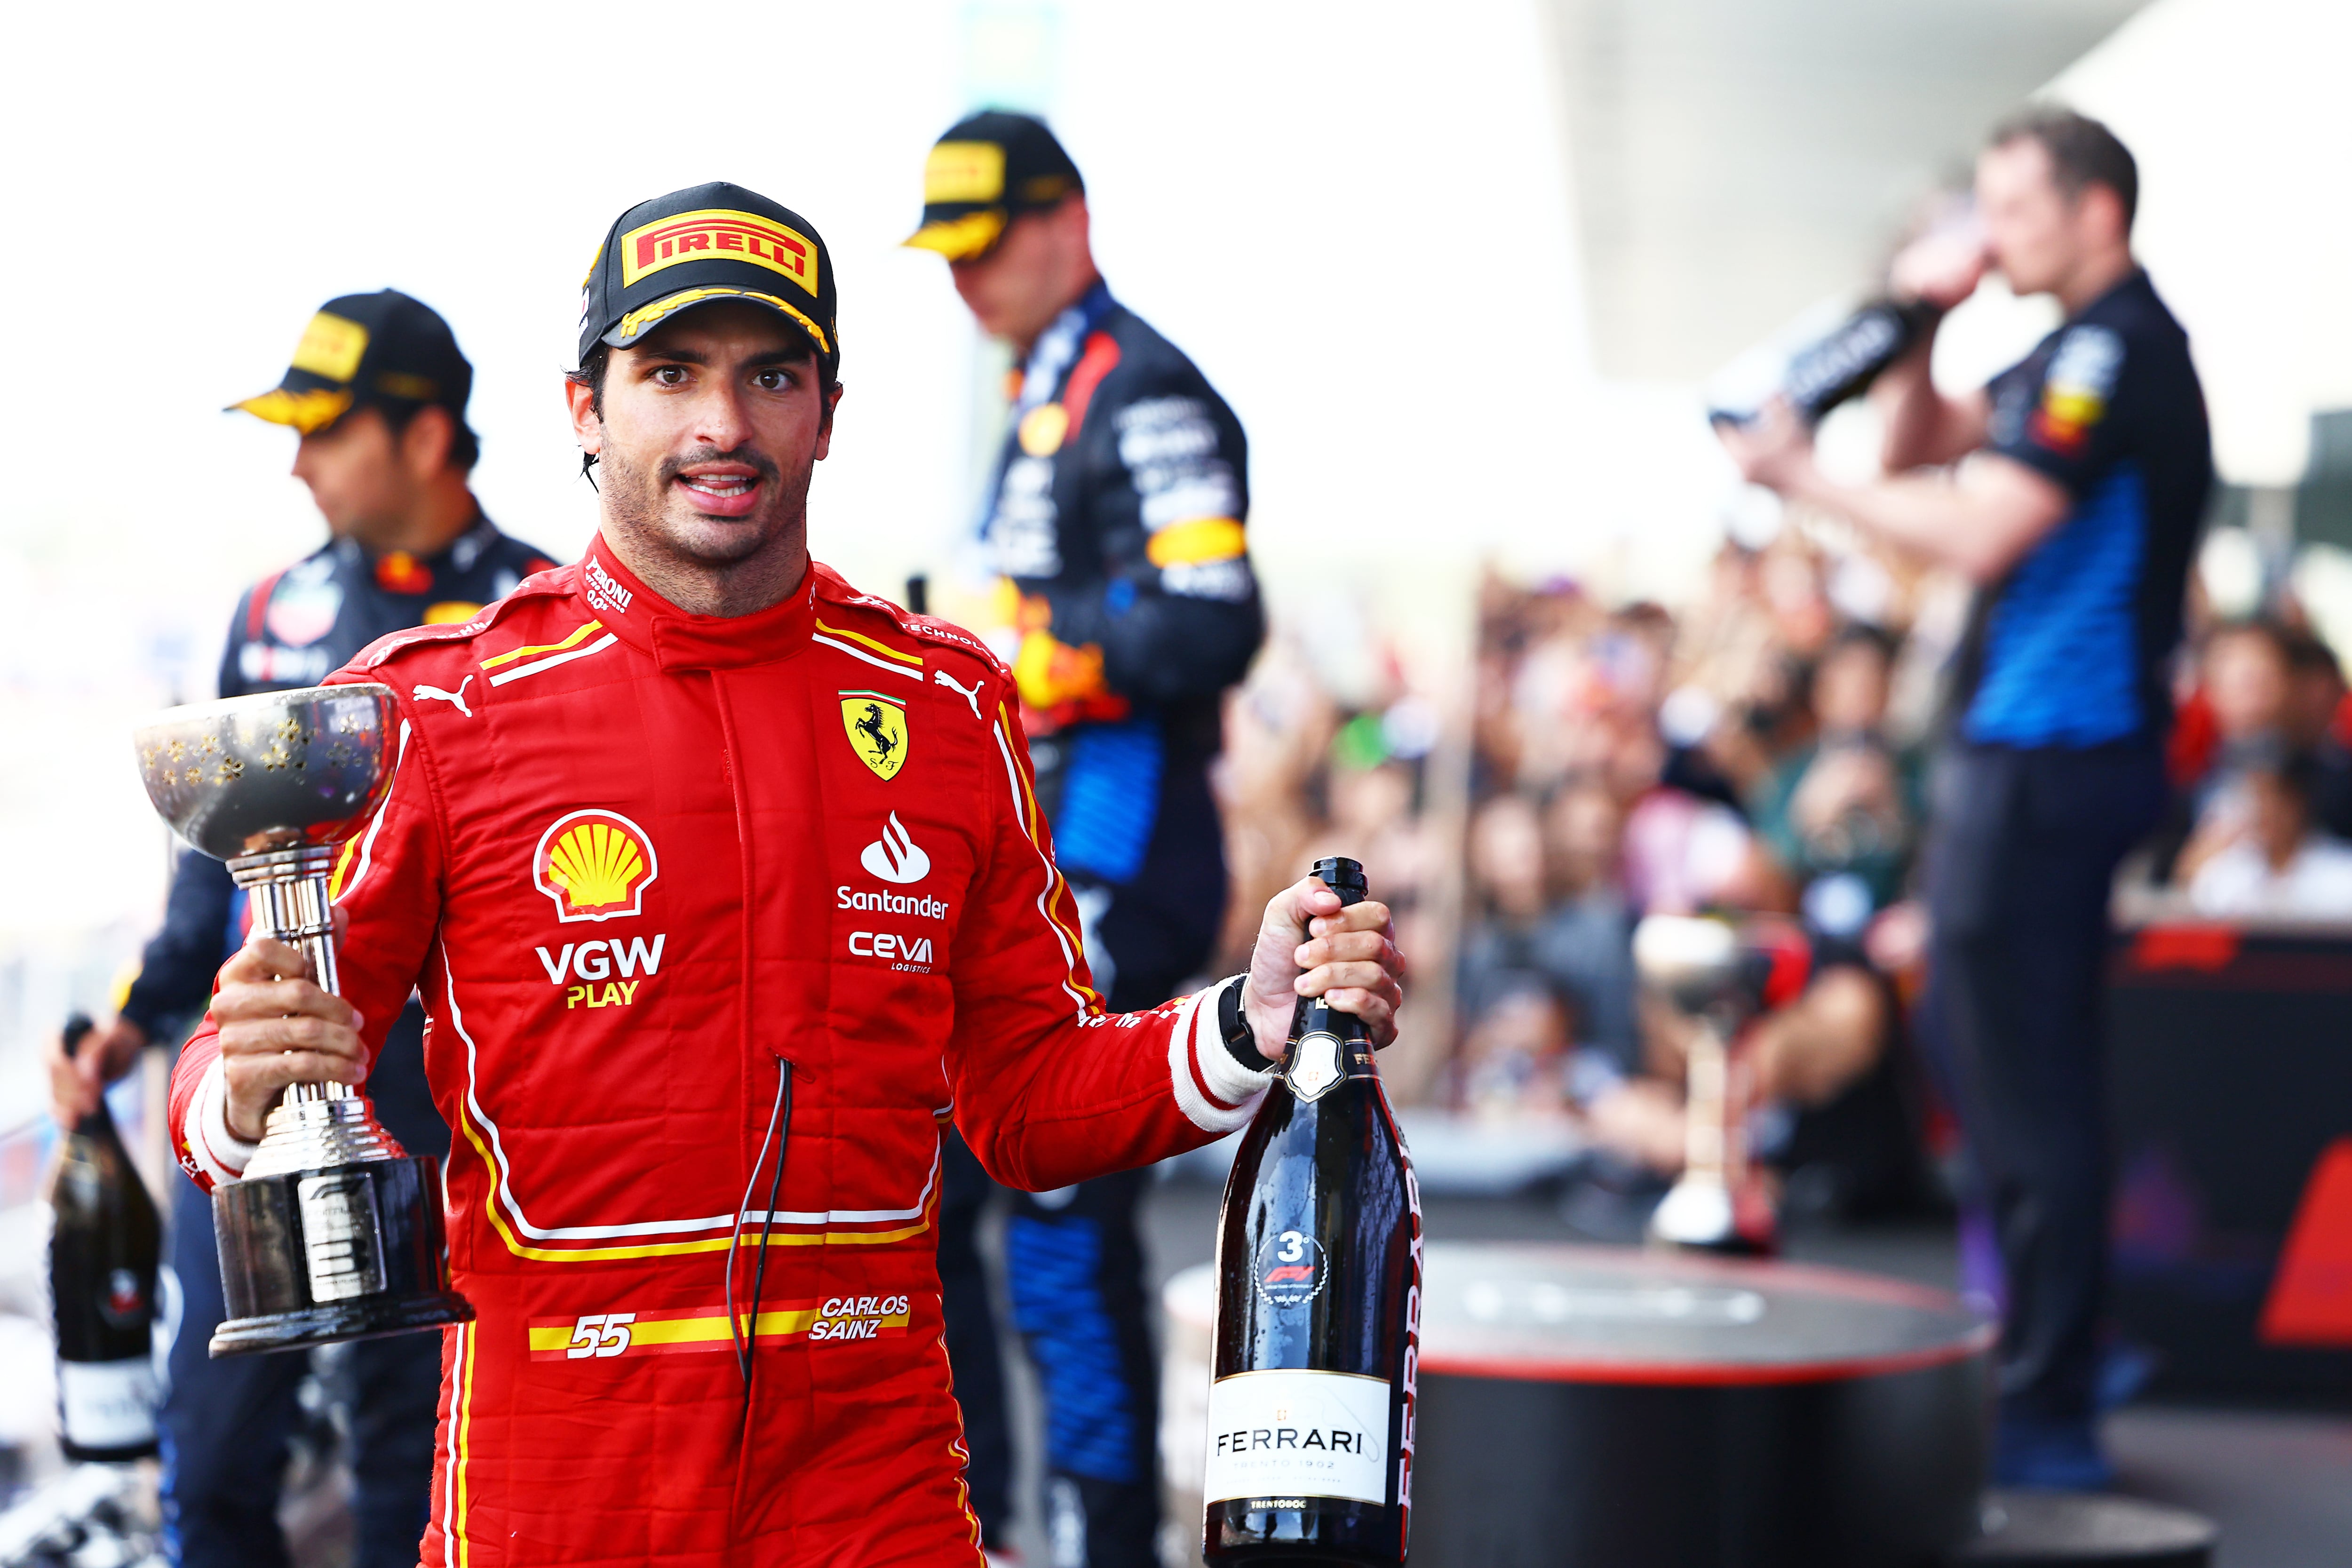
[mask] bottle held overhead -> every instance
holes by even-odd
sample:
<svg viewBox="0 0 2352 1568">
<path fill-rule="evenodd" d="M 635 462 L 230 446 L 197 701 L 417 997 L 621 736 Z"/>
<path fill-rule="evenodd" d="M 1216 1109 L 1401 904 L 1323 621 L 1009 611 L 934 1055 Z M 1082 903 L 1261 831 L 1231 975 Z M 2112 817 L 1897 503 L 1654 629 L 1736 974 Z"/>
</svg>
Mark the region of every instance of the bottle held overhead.
<svg viewBox="0 0 2352 1568">
<path fill-rule="evenodd" d="M 65 1131 L 48 1190 L 53 1215 L 49 1264 L 56 1336 L 62 1447 L 68 1458 L 86 1461 L 129 1461 L 157 1452 L 154 1409 L 159 1397 L 151 1347 L 161 1235 L 160 1218 L 101 1097 L 96 1109 Z M 67 1054 L 72 1055 L 93 1028 L 89 1017 L 75 1014 L 63 1030 Z"/>
<path fill-rule="evenodd" d="M 1209 1404 L 1203 1552 L 1211 1564 L 1308 1563 L 1394 1565 L 1405 1562 L 1410 1523 L 1422 1240 L 1417 1185 L 1361 1021 L 1317 997 L 1297 1002 L 1282 1073 L 1244 1135 L 1226 1190 L 1219 1227 L 1214 1369 Z M 1337 857 L 1318 862 L 1314 873 L 1350 905 L 1369 897 L 1360 865 Z"/>
</svg>

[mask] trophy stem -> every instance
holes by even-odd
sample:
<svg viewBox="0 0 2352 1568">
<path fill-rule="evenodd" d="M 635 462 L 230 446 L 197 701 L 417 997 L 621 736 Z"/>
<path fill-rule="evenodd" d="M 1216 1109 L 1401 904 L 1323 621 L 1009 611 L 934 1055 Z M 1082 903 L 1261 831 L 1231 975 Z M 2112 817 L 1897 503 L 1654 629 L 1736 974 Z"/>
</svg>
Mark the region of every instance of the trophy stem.
<svg viewBox="0 0 2352 1568">
<path fill-rule="evenodd" d="M 407 1156 L 380 1124 L 361 1089 L 328 1082 L 292 1084 L 269 1113 L 263 1137 L 239 1178 L 215 1184 L 213 1205 L 226 1317 L 210 1342 L 214 1356 L 285 1350 L 469 1321 L 474 1310 L 449 1285 L 438 1160 Z M 388 793 L 394 758 L 386 742 L 396 711 L 388 688 L 359 684 L 260 694 L 158 714 L 135 732 L 143 784 L 161 816 L 198 850 L 224 861 L 247 895 L 256 929 L 299 950 L 309 975 L 327 993 L 341 994 L 331 889 L 337 857 L 368 825 Z"/>
</svg>

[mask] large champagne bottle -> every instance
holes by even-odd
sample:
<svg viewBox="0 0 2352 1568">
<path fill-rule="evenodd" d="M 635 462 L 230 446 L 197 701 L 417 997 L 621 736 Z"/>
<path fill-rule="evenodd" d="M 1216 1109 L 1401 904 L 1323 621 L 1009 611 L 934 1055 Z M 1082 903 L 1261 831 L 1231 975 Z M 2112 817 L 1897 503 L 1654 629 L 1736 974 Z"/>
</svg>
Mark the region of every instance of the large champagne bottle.
<svg viewBox="0 0 2352 1568">
<path fill-rule="evenodd" d="M 121 1461 L 154 1454 L 157 1391 L 152 1359 L 152 1332 L 161 1234 L 158 1214 L 102 1100 L 64 1135 L 50 1185 L 53 1217 L 50 1262 L 63 1450 L 76 1460 Z M 92 1027 L 88 1017 L 77 1015 L 66 1026 L 65 1041 L 69 1056 Z"/>
<path fill-rule="evenodd" d="M 1223 1200 L 1218 1239 L 1214 1370 L 1209 1403 L 1203 1553 L 1210 1563 L 1304 1563 L 1398 1565 L 1405 1560 L 1409 1526 L 1422 1241 L 1417 1184 L 1360 1020 L 1313 997 L 1297 1005 L 1285 1068 L 1242 1140 Z M 1318 862 L 1314 873 L 1349 904 L 1368 897 L 1361 866 L 1336 857 Z"/>
</svg>

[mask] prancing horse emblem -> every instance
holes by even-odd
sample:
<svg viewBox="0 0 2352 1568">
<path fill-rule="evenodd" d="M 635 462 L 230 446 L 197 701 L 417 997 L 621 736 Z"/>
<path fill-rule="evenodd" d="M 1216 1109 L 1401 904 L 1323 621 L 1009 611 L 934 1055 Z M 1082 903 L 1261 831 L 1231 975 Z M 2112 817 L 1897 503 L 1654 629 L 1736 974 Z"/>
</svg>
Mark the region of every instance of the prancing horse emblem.
<svg viewBox="0 0 2352 1568">
<path fill-rule="evenodd" d="M 845 733 L 854 751 L 875 773 L 886 780 L 894 778 L 904 763 L 908 745 L 907 721 L 901 700 L 879 692 L 857 690 L 839 692 Z"/>
</svg>

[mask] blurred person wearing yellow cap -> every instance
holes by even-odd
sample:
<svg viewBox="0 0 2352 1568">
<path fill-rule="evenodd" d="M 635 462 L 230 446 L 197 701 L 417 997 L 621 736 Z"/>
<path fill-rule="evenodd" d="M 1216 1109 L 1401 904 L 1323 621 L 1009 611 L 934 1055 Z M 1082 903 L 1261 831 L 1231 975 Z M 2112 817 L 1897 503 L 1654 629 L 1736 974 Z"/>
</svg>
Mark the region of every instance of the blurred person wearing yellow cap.
<svg viewBox="0 0 2352 1568">
<path fill-rule="evenodd" d="M 217 689 L 224 698 L 314 684 L 379 637 L 419 624 L 464 620 L 552 562 L 488 522 L 469 486 L 479 442 L 465 420 L 473 372 L 445 320 L 420 300 L 390 289 L 331 300 L 310 318 L 278 385 L 232 406 L 299 435 L 292 472 L 308 486 L 331 533 L 318 551 L 247 590 L 233 617 Z M 172 1560 L 189 1568 L 263 1568 L 289 1561 L 277 1512 L 290 1438 L 306 1419 L 297 1404 L 309 1358 L 278 1355 L 212 1361 L 205 1347 L 225 1313 L 209 1201 L 195 1186 L 174 1184 L 170 1266 L 178 1290 L 160 1425 L 165 1461 L 162 1489 Z M 68 1060 L 59 1040 L 48 1049 L 54 1113 L 66 1127 L 95 1103 L 104 1081 L 127 1070 L 141 1049 L 204 1011 L 216 969 L 244 939 L 245 900 L 221 862 L 188 850 L 178 862 L 163 931 L 151 942 L 119 1015 Z M 413 1336 L 362 1342 L 348 1351 L 356 1568 L 407 1568 L 425 1524 L 439 1380 L 437 1343 Z M 369 1085 L 384 1124 L 412 1153 L 445 1155 L 450 1140 L 423 1079 L 423 1010 L 412 1000 L 402 1010 Z"/>
<path fill-rule="evenodd" d="M 1809 432 L 1781 407 L 1749 427 L 1718 426 L 1745 476 L 1790 498 L 1847 517 L 1877 538 L 1965 574 L 1978 585 L 1930 795 L 1927 893 L 1933 921 L 1930 1008 L 1950 1051 L 1969 1145 L 2000 1240 L 2006 1298 L 1996 1474 L 2006 1484 L 2095 1489 L 2112 1477 L 2097 1435 L 2098 1337 L 2108 1242 L 2101 1003 L 2111 880 L 2123 854 L 2158 824 L 2167 792 L 2162 750 L 2171 721 L 2167 670 L 2180 631 L 2187 575 L 2213 479 L 2209 425 L 2187 338 L 2132 254 L 2130 237 L 2139 183 L 2133 156 L 2103 124 L 2061 110 L 2038 110 L 1998 129 L 1976 166 L 1980 237 L 1929 236 L 1896 259 L 1895 291 L 1940 308 L 1958 304 L 1996 268 L 2018 295 L 2052 294 L 2066 318 L 2027 358 L 1981 389 L 1948 397 L 1931 381 L 1932 329 L 1883 375 L 1873 393 L 1885 416 L 1884 480 L 1834 482 L 1815 463 Z"/>
<path fill-rule="evenodd" d="M 1207 962 L 1227 897 L 1223 837 L 1206 766 L 1221 747 L 1221 694 L 1244 673 L 1263 637 L 1263 612 L 1245 547 L 1246 447 L 1240 422 L 1192 361 L 1110 294 L 1091 254 L 1089 208 L 1078 167 L 1045 123 L 1023 114 L 987 110 L 949 129 L 928 156 L 922 224 L 906 243 L 940 253 L 980 328 L 1013 350 L 1008 433 L 990 482 L 977 542 L 998 584 L 989 640 L 1013 669 L 1061 866 L 1077 893 L 1088 957 L 1114 1007 L 1148 1007 L 1167 999 Z M 1134 1171 L 1046 1194 L 1015 1195 L 1005 1244 L 1013 1312 L 1037 1366 L 1046 1407 L 1046 1526 L 1057 1563 L 1137 1568 L 1157 1562 L 1156 1386 L 1134 1215 L 1147 1175 Z M 952 1152 L 940 1240 L 950 1342 L 972 1450 L 973 1499 L 992 1547 L 1001 1545 L 1009 1509 L 1009 1443 L 989 1296 L 971 1236 L 991 1189 L 967 1154 Z"/>
</svg>

